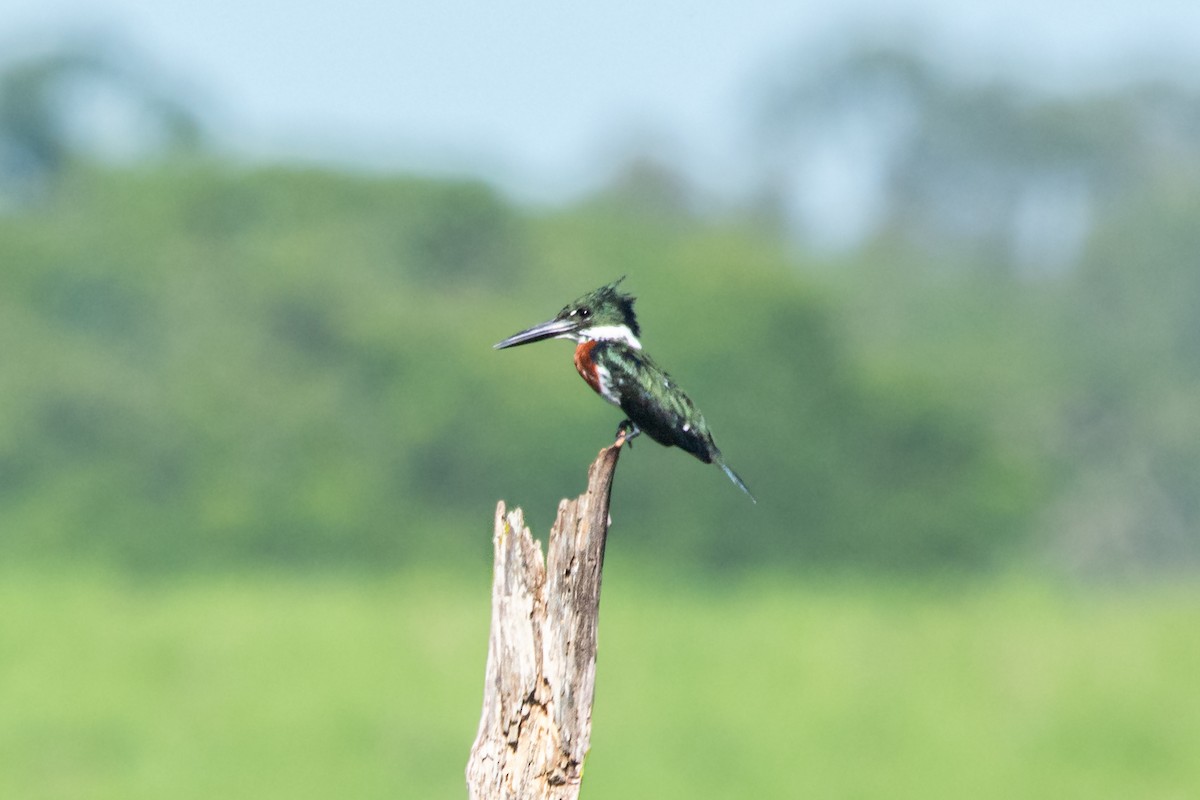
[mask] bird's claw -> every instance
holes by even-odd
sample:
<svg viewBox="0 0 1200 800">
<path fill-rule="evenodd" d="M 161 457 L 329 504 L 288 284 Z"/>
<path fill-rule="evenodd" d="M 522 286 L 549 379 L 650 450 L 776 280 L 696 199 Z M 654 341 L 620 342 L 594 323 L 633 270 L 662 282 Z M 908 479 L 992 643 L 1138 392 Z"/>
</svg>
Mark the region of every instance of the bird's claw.
<svg viewBox="0 0 1200 800">
<path fill-rule="evenodd" d="M 628 445 L 632 450 L 632 439 L 639 435 L 641 431 L 631 420 L 626 419 L 618 426 L 616 434 L 616 446 Z"/>
</svg>

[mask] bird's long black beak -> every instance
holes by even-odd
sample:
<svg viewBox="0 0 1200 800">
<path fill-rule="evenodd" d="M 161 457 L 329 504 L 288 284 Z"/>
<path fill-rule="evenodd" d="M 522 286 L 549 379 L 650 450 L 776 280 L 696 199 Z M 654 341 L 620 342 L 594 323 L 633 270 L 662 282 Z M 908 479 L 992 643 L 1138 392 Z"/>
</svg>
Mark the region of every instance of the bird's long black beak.
<svg viewBox="0 0 1200 800">
<path fill-rule="evenodd" d="M 513 335 L 494 345 L 494 349 L 503 349 L 515 346 L 539 341 L 560 336 L 575 331 L 577 326 L 573 320 L 556 318 L 537 325 Z"/>
</svg>

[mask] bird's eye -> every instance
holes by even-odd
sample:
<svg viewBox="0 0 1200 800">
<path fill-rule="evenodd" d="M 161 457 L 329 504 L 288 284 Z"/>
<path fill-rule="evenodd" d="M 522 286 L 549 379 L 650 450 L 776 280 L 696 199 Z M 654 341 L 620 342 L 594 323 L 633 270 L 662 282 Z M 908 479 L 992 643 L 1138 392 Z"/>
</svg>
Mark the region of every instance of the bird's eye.
<svg viewBox="0 0 1200 800">
<path fill-rule="evenodd" d="M 584 307 L 578 310 L 578 314 L 585 319 L 591 316 L 591 312 L 589 308 Z"/>
</svg>

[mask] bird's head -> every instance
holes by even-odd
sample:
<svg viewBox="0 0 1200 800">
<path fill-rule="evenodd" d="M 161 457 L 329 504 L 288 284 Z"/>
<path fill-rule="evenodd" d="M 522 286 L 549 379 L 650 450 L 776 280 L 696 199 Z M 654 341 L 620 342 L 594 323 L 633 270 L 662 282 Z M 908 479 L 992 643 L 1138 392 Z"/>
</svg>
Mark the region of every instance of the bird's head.
<svg viewBox="0 0 1200 800">
<path fill-rule="evenodd" d="M 554 318 L 513 335 L 493 346 L 497 350 L 551 338 L 564 338 L 579 342 L 599 340 L 611 340 L 622 341 L 635 348 L 641 348 L 638 338 L 640 331 L 633 308 L 635 298 L 631 295 L 620 293 L 617 288 L 623 278 L 586 294 L 565 306 Z"/>
</svg>

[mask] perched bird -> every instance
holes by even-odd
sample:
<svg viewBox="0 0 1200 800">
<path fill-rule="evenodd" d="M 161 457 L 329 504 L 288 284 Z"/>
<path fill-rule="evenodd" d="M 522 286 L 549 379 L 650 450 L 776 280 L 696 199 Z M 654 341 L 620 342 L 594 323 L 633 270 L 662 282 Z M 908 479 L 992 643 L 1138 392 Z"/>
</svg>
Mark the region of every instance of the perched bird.
<svg viewBox="0 0 1200 800">
<path fill-rule="evenodd" d="M 564 307 L 553 319 L 520 332 L 494 345 L 497 350 L 552 338 L 568 339 L 577 342 L 574 364 L 581 377 L 604 399 L 620 408 L 628 416 L 617 429 L 618 441 L 628 441 L 642 432 L 664 446 L 678 446 L 705 463 L 716 463 L 737 486 L 756 502 L 753 495 L 738 475 L 726 464 L 703 416 L 690 399 L 644 351 L 638 338 L 640 331 L 633 308 L 635 297 L 617 291 L 622 279 L 586 294 Z"/>
</svg>

